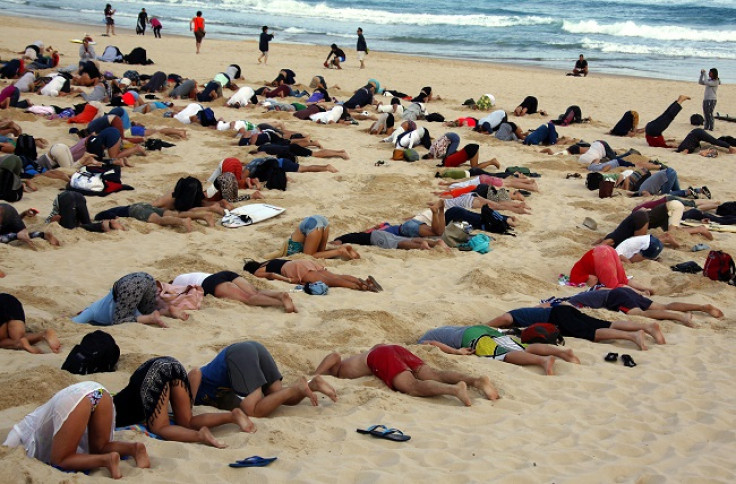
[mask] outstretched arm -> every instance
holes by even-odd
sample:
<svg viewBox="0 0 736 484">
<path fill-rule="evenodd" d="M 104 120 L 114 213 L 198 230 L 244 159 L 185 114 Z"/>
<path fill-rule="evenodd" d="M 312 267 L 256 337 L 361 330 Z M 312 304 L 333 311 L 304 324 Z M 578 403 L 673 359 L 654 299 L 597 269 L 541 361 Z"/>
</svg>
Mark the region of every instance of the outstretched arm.
<svg viewBox="0 0 736 484">
<path fill-rule="evenodd" d="M 453 348 L 443 343 L 436 341 L 426 341 L 421 344 L 434 346 L 438 348 L 445 353 L 449 354 L 460 355 L 469 355 L 473 354 L 473 350 L 470 348 L 458 348 L 460 349 Z"/>
</svg>

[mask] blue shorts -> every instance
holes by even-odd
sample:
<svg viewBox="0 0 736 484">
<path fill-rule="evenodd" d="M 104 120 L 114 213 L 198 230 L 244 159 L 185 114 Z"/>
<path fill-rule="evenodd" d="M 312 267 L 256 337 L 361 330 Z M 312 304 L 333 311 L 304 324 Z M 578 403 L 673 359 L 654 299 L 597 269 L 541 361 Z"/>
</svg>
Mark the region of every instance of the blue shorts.
<svg viewBox="0 0 736 484">
<path fill-rule="evenodd" d="M 145 135 L 145 127 L 143 126 L 137 125 L 135 126 L 131 126 L 131 129 L 130 129 L 132 136 L 141 137 Z"/>
<path fill-rule="evenodd" d="M 325 228 L 329 226 L 327 218 L 321 215 L 315 215 L 304 218 L 300 223 L 299 228 L 300 232 L 306 236 L 316 229 Z"/>
<path fill-rule="evenodd" d="M 553 308 L 540 308 L 530 307 L 528 308 L 522 308 L 513 310 L 509 312 L 513 319 L 513 323 L 518 326 L 525 327 L 529 326 L 535 323 L 545 323 L 549 322 L 551 312 Z"/>
<path fill-rule="evenodd" d="M 421 225 L 427 225 L 423 223 L 413 219 L 403 223 L 399 228 L 399 235 L 406 237 L 420 237 L 419 229 Z"/>
</svg>

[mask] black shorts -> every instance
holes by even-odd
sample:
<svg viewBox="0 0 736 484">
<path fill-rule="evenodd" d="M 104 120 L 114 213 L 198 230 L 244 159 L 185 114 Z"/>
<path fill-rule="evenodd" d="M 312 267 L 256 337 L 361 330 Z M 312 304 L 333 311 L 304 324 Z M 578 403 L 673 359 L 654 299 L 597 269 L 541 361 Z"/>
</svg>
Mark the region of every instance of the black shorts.
<svg viewBox="0 0 736 484">
<path fill-rule="evenodd" d="M 12 320 L 17 320 L 25 322 L 25 315 L 23 307 L 20 301 L 15 297 L 6 293 L 0 293 L 0 325 L 5 324 Z"/>
<path fill-rule="evenodd" d="M 609 321 L 602 320 L 586 315 L 575 308 L 567 305 L 560 305 L 552 308 L 550 315 L 549 322 L 557 326 L 562 336 L 579 338 L 591 341 L 595 341 L 595 332 L 599 329 L 605 329 L 610 328 L 611 324 Z"/>
<path fill-rule="evenodd" d="M 202 287 L 205 295 L 215 295 L 215 291 L 216 287 L 223 283 L 227 282 L 231 282 L 236 278 L 240 277 L 237 273 L 230 271 L 222 271 L 211 275 L 204 279 L 202 283 Z"/>
<path fill-rule="evenodd" d="M 629 288 L 623 287 L 619 287 L 609 291 L 605 304 L 605 308 L 612 311 L 620 311 L 626 313 L 635 308 L 646 310 L 651 306 L 652 301 L 644 296 Z"/>
</svg>

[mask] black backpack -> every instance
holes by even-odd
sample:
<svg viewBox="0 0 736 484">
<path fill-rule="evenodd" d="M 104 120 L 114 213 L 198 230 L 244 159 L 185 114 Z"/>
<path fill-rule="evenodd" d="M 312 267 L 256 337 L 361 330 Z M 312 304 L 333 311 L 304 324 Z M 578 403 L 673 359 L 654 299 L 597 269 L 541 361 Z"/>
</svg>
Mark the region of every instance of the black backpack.
<svg viewBox="0 0 736 484">
<path fill-rule="evenodd" d="M 481 219 L 486 231 L 499 234 L 516 236 L 512 231 L 512 227 L 507 222 L 507 217 L 492 209 L 485 204 L 481 210 Z"/>
<path fill-rule="evenodd" d="M 114 372 L 120 356 L 120 349 L 112 336 L 102 330 L 97 330 L 84 336 L 79 344 L 74 346 L 61 368 L 71 373 L 83 375 L 102 372 Z"/>
<path fill-rule="evenodd" d="M 592 172 L 587 174 L 586 179 L 586 186 L 590 191 L 598 190 L 603 179 L 603 175 L 598 172 Z"/>
<path fill-rule="evenodd" d="M 199 120 L 201 125 L 205 127 L 212 126 L 217 124 L 217 120 L 214 111 L 210 108 L 206 108 L 197 113 Z"/>
<path fill-rule="evenodd" d="M 200 206 L 204 198 L 203 188 L 201 182 L 196 178 L 189 176 L 179 179 L 172 194 L 174 198 L 174 205 L 176 210 L 182 212 Z"/>
<path fill-rule="evenodd" d="M 26 134 L 22 134 L 17 137 L 16 144 L 14 154 L 22 158 L 27 162 L 35 161 L 38 157 L 35 139 L 30 135 Z"/>
</svg>

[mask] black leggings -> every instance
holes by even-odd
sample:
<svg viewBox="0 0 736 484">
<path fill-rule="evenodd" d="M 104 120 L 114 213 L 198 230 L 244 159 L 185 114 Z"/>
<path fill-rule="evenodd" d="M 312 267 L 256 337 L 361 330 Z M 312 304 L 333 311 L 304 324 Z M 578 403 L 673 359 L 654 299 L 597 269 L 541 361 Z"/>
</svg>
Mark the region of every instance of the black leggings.
<svg viewBox="0 0 736 484">
<path fill-rule="evenodd" d="M 8 244 L 9 243 L 18 240 L 17 233 L 9 233 L 0 235 L 0 243 Z M 32 231 L 34 232 L 29 232 L 29 236 L 31 239 L 36 238 L 45 238 L 45 232 L 39 231 Z"/>
<path fill-rule="evenodd" d="M 81 193 L 70 191 L 65 191 L 57 196 L 57 200 L 60 218 L 59 224 L 63 227 L 70 230 L 79 227 L 91 232 L 103 232 L 102 223 L 92 223 L 88 211 L 85 197 Z"/>
<path fill-rule="evenodd" d="M 730 149 L 730 145 L 725 141 L 717 139 L 701 128 L 695 128 L 685 138 L 678 147 L 676 151 L 678 152 L 687 151 L 691 153 L 699 149 L 700 145 L 700 142 L 706 142 L 716 146 L 722 147 L 726 149 Z"/>
<path fill-rule="evenodd" d="M 689 209 L 683 213 L 682 219 L 686 219 L 701 220 L 706 218 L 713 222 L 724 225 L 736 225 L 736 216 L 731 215 L 729 216 L 720 216 L 702 212 L 701 210 L 695 209 Z"/>
<path fill-rule="evenodd" d="M 652 137 L 661 136 L 681 110 L 682 106 L 677 102 L 673 102 L 665 111 L 664 113 L 657 118 L 646 124 L 645 131 L 646 135 Z"/>
<path fill-rule="evenodd" d="M 344 244 L 367 245 L 371 245 L 371 233 L 349 233 L 336 238 Z"/>
</svg>

